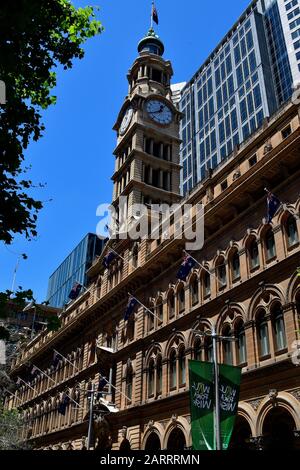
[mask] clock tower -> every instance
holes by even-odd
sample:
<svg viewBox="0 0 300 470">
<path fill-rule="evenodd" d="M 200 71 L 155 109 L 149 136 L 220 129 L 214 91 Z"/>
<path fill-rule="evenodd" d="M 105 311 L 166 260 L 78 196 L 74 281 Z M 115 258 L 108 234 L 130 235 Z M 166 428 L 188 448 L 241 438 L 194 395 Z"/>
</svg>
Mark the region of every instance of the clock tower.
<svg viewBox="0 0 300 470">
<path fill-rule="evenodd" d="M 117 133 L 117 146 L 114 151 L 115 159 L 115 171 L 112 179 L 114 183 L 113 204 L 118 214 L 121 196 L 127 197 L 127 223 L 131 222 L 133 217 L 132 208 L 133 204 L 144 204 L 149 207 L 153 204 L 170 204 L 178 203 L 181 199 L 179 187 L 180 176 L 179 151 L 180 142 L 179 135 L 179 123 L 182 115 L 172 101 L 170 83 L 173 72 L 171 63 L 163 58 L 164 46 L 160 39 L 151 28 L 146 36 L 138 44 L 139 55 L 128 73 L 129 90 L 114 127 Z"/>
</svg>

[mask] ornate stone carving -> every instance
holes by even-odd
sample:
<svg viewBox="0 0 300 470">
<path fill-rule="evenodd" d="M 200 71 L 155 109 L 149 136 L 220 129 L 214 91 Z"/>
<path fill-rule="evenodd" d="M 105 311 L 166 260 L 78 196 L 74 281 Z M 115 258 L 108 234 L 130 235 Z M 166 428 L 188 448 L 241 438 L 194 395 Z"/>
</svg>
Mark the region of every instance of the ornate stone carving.
<svg viewBox="0 0 300 470">
<path fill-rule="evenodd" d="M 290 392 L 299 402 L 300 400 L 300 389 L 296 390 L 295 390 L 291 392 Z"/>
<path fill-rule="evenodd" d="M 256 412 L 258 408 L 262 400 L 263 399 L 257 399 L 249 401 L 249 403 Z"/>
</svg>

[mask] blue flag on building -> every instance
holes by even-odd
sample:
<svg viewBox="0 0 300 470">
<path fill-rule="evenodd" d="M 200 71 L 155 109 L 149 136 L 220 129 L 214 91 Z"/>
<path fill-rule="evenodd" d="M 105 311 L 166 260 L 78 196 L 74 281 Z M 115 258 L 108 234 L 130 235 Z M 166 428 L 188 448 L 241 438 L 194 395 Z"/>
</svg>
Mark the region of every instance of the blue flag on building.
<svg viewBox="0 0 300 470">
<path fill-rule="evenodd" d="M 159 24 L 158 13 L 155 5 L 153 1 L 152 8 L 152 18 L 154 22 L 158 25 Z"/>
<path fill-rule="evenodd" d="M 187 255 L 184 258 L 183 262 L 181 265 L 179 270 L 177 274 L 177 278 L 183 281 L 186 281 L 187 278 L 190 273 L 195 266 L 196 264 L 196 262 L 191 256 Z"/>
<path fill-rule="evenodd" d="M 69 294 L 69 299 L 74 300 L 79 296 L 82 286 L 80 283 L 75 283 L 72 289 Z"/>
<path fill-rule="evenodd" d="M 131 297 L 130 297 L 128 302 L 124 316 L 124 320 L 127 321 L 128 321 L 131 316 L 138 305 L 139 303 L 135 298 Z"/>
<path fill-rule="evenodd" d="M 65 416 L 67 407 L 70 401 L 70 398 L 66 395 L 64 395 L 64 396 L 59 404 L 58 409 L 58 413 L 64 416 Z"/>
<path fill-rule="evenodd" d="M 112 251 L 110 251 L 103 259 L 103 265 L 107 270 L 110 266 L 110 265 L 112 262 L 117 256 L 117 254 Z"/>
<path fill-rule="evenodd" d="M 281 202 L 275 195 L 270 192 L 269 192 L 267 196 L 268 213 L 267 216 L 267 223 L 271 224 L 270 223 L 272 222 L 273 218 L 280 207 L 282 203 Z"/>
</svg>

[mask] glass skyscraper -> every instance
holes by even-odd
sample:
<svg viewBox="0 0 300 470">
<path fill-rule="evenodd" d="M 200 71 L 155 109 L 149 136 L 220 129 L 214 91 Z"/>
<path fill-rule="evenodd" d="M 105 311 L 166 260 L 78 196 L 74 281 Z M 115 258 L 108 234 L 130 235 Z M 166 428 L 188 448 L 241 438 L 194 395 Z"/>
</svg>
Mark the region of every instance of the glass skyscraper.
<svg viewBox="0 0 300 470">
<path fill-rule="evenodd" d="M 91 267 L 92 263 L 96 256 L 100 255 L 103 249 L 105 240 L 99 239 L 96 234 L 89 233 L 84 238 L 67 257 L 49 278 L 47 298 L 50 306 L 54 307 L 61 308 L 70 300 L 68 296 L 72 288 L 76 282 L 80 283 L 83 287 L 87 285 L 87 279 L 86 272 Z"/>
<path fill-rule="evenodd" d="M 293 84 L 300 80 L 300 7 L 299 0 L 254 0 L 238 21 L 205 62 L 182 91 L 179 106 L 183 114 L 181 125 L 181 162 L 183 167 L 181 181 L 181 188 L 184 195 L 202 180 L 223 161 L 231 155 L 235 147 L 245 141 L 257 129 L 261 126 L 264 120 L 272 114 L 292 96 Z"/>
</svg>

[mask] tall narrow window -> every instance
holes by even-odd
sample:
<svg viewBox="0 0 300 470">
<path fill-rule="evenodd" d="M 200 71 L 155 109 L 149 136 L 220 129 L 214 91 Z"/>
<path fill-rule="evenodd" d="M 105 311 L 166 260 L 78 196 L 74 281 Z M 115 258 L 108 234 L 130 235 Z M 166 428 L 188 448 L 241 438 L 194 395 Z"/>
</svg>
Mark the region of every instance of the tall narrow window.
<svg viewBox="0 0 300 470">
<path fill-rule="evenodd" d="M 148 315 L 148 319 L 149 331 L 153 329 L 154 327 L 155 322 L 154 321 L 155 317 L 154 316 L 154 307 L 152 304 L 149 308 Z"/>
<path fill-rule="evenodd" d="M 132 255 L 132 264 L 134 268 L 137 268 L 138 264 L 138 246 L 136 243 L 133 248 Z"/>
<path fill-rule="evenodd" d="M 205 270 L 203 277 L 203 290 L 204 298 L 208 297 L 211 293 L 211 289 L 210 274 L 206 271 Z"/>
<path fill-rule="evenodd" d="M 173 289 L 169 294 L 168 297 L 168 314 L 169 318 L 170 318 L 174 317 L 175 313 L 175 297 Z"/>
<path fill-rule="evenodd" d="M 176 388 L 177 384 L 176 364 L 176 351 L 174 350 L 172 350 L 170 356 L 169 368 L 170 382 L 170 388 L 171 390 Z"/>
<path fill-rule="evenodd" d="M 237 339 L 236 346 L 237 365 L 245 364 L 247 361 L 246 342 L 245 331 L 243 322 L 240 321 L 236 327 L 235 335 Z"/>
<path fill-rule="evenodd" d="M 150 397 L 154 395 L 154 370 L 155 372 L 154 366 L 154 362 L 152 359 L 149 364 L 148 377 L 148 396 Z"/>
<path fill-rule="evenodd" d="M 204 346 L 205 356 L 205 360 L 208 362 L 213 362 L 213 345 L 212 338 L 210 337 L 206 337 L 205 340 Z"/>
<path fill-rule="evenodd" d="M 161 356 L 158 356 L 156 364 L 156 391 L 157 395 L 160 395 L 162 392 L 162 360 Z"/>
<path fill-rule="evenodd" d="M 156 314 L 158 318 L 160 324 L 161 323 L 163 322 L 163 307 L 162 298 L 159 298 L 157 302 L 156 309 Z"/>
<path fill-rule="evenodd" d="M 194 347 L 194 360 L 198 360 L 199 362 L 201 359 L 201 340 L 202 339 L 198 338 L 195 340 Z"/>
<path fill-rule="evenodd" d="M 249 255 L 250 267 L 251 270 L 257 268 L 259 265 L 259 254 L 258 245 L 255 239 L 253 239 L 250 244 L 249 247 L 248 251 Z"/>
<path fill-rule="evenodd" d="M 133 381 L 133 372 L 132 367 L 131 365 L 127 367 L 126 380 L 126 392 L 127 400 L 130 404 L 132 400 Z"/>
<path fill-rule="evenodd" d="M 274 234 L 272 230 L 273 229 L 269 229 L 266 234 L 265 239 L 265 243 L 266 257 L 267 261 L 268 261 L 274 258 L 276 255 L 275 241 Z"/>
<path fill-rule="evenodd" d="M 225 287 L 227 283 L 225 259 L 222 257 L 218 262 L 216 268 L 218 283 L 218 288 L 221 289 Z"/>
<path fill-rule="evenodd" d="M 179 372 L 179 386 L 185 385 L 186 381 L 186 364 L 185 353 L 185 349 L 182 347 L 179 352 L 178 362 Z"/>
<path fill-rule="evenodd" d="M 275 351 L 277 352 L 282 350 L 286 348 L 286 337 L 284 319 L 282 307 L 280 305 L 276 305 L 276 306 L 273 310 L 271 318 L 272 320 L 272 325 Z"/>
<path fill-rule="evenodd" d="M 240 259 L 238 251 L 237 252 L 236 250 L 231 259 L 232 278 L 233 281 L 235 281 L 240 278 Z"/>
<path fill-rule="evenodd" d="M 223 350 L 223 359 L 225 364 L 227 364 L 231 365 L 233 363 L 232 346 L 232 342 L 229 340 L 225 340 L 225 338 L 222 342 Z M 229 326 L 223 329 L 222 335 L 225 337 L 230 337 L 231 335 L 230 327 Z"/>
<path fill-rule="evenodd" d="M 192 306 L 196 305 L 199 301 L 199 288 L 198 277 L 196 276 L 194 276 L 191 281 L 190 287 L 191 297 Z"/>
<path fill-rule="evenodd" d="M 291 247 L 298 243 L 299 240 L 297 226 L 295 218 L 293 216 L 289 216 L 289 217 L 286 223 L 286 229 L 287 235 L 288 247 Z"/>
<path fill-rule="evenodd" d="M 269 340 L 268 325 L 266 317 L 263 311 L 258 315 L 257 322 L 258 343 L 259 345 L 259 353 L 260 357 L 263 357 L 269 355 L 270 351 Z"/>
<path fill-rule="evenodd" d="M 178 307 L 179 313 L 183 313 L 185 309 L 185 292 L 184 287 L 185 286 L 181 285 L 178 290 Z"/>
</svg>

